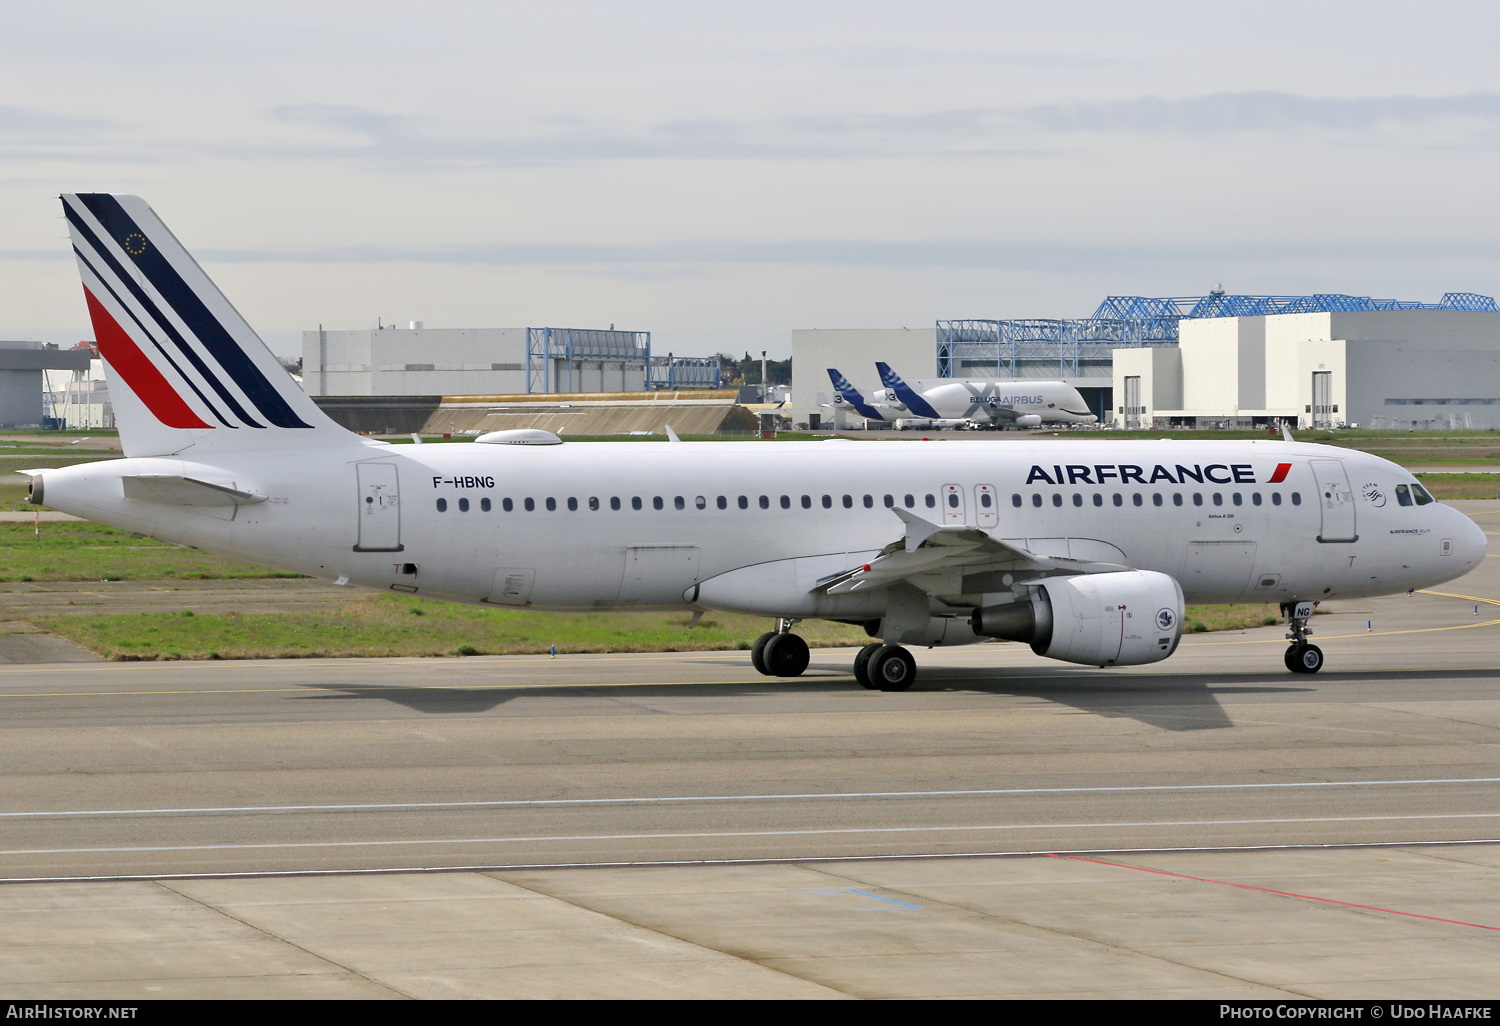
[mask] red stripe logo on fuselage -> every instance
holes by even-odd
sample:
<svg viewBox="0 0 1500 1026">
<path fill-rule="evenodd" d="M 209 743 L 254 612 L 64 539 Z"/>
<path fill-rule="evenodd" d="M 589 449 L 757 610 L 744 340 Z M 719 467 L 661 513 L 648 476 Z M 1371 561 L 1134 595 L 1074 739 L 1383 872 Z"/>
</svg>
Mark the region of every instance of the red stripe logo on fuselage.
<svg viewBox="0 0 1500 1026">
<path fill-rule="evenodd" d="M 1267 483 L 1275 484 L 1283 482 L 1292 466 L 1292 463 L 1279 463 L 1275 471 Z"/>
</svg>

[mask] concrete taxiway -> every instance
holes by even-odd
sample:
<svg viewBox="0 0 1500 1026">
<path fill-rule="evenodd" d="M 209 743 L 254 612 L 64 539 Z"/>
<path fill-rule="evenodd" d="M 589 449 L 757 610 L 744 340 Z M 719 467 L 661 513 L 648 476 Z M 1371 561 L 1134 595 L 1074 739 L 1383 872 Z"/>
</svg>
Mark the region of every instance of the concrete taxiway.
<svg viewBox="0 0 1500 1026">
<path fill-rule="evenodd" d="M 851 682 L 848 651 L 819 651 L 807 676 L 786 682 L 755 676 L 742 652 L 608 657 L 0 665 L 0 901 L 0 996 L 1137 996 L 1492 997 L 1500 981 L 1500 558 L 1467 577 L 1418 595 L 1330 605 L 1313 623 L 1328 666 L 1318 676 L 1289 675 L 1281 665 L 1282 628 L 1190 637 L 1165 665 L 1102 671 L 1048 662 L 1013 644 L 920 653 L 917 688 L 902 695 L 863 691 Z M 1475 503 L 1465 510 L 1500 532 L 1500 507 Z"/>
</svg>

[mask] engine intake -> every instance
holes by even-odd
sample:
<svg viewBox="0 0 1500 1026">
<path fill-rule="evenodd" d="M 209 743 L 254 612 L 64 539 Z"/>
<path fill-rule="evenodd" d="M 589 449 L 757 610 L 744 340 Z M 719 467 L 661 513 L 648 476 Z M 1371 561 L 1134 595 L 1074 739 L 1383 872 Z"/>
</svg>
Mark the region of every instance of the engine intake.
<svg viewBox="0 0 1500 1026">
<path fill-rule="evenodd" d="M 1037 655 L 1087 665 L 1139 665 L 1163 660 L 1172 654 L 1180 641 L 1184 606 L 1182 588 L 1172 576 L 1152 571 L 1118 571 L 1047 579 L 1010 603 L 976 609 L 970 622 L 976 634 L 1028 643 Z"/>
</svg>

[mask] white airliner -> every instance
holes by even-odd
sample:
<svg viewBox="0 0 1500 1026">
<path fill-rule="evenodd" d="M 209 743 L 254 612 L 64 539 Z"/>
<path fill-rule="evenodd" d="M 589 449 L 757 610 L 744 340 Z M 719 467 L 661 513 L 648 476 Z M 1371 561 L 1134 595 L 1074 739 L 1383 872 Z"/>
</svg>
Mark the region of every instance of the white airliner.
<svg viewBox="0 0 1500 1026">
<path fill-rule="evenodd" d="M 897 430 L 938 428 L 1037 427 L 1044 423 L 1097 423 L 1077 389 L 1061 380 L 1014 380 L 958 379 L 918 391 L 906 383 L 884 362 L 875 363 L 884 388 L 874 391 L 867 401 L 836 368 L 827 369 L 835 390 L 835 403 L 847 406 L 866 419 L 891 423 Z"/>
<path fill-rule="evenodd" d="M 796 677 L 808 664 L 808 647 L 790 628 L 803 617 L 863 624 L 875 640 L 855 657 L 855 677 L 866 687 L 897 691 L 911 686 L 916 666 L 906 647 L 963 644 L 993 637 L 1028 643 L 1041 656 L 1095 666 L 1151 663 L 1171 656 L 1181 636 L 1184 602 L 1281 602 L 1290 622 L 1286 666 L 1301 673 L 1319 670 L 1323 654 L 1305 639 L 1313 601 L 1394 593 L 1458 578 L 1484 558 L 1485 537 L 1469 518 L 1436 501 L 1403 468 L 1364 453 L 1285 441 L 1171 442 L 1030 441 L 705 443 L 564 443 L 542 431 L 500 432 L 469 443 L 395 446 L 348 432 L 329 420 L 300 389 L 144 201 L 130 196 L 81 194 L 62 197 L 127 459 L 32 472 L 32 501 L 142 534 L 357 585 L 461 602 L 565 610 L 647 606 L 740 611 L 776 618 L 777 628 L 757 640 L 751 659 L 763 673 Z"/>
</svg>

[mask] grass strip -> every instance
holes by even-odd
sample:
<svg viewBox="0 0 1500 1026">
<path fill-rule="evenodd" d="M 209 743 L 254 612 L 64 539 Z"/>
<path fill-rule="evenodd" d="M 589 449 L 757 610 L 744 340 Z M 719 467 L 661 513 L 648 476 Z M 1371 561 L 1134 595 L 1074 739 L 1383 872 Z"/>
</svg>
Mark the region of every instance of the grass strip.
<svg viewBox="0 0 1500 1026">
<path fill-rule="evenodd" d="M 259 578 L 295 578 L 305 576 L 134 536 L 123 530 L 86 522 L 67 521 L 43 523 L 39 534 L 33 523 L 0 523 L 0 581 L 44 582 L 77 581 L 244 579 Z"/>
<path fill-rule="evenodd" d="M 377 595 L 329 612 L 286 614 L 225 614 L 163 613 L 41 616 L 29 620 L 39 628 L 115 660 L 466 656 L 547 653 L 555 645 L 558 653 L 635 653 L 748 649 L 756 637 L 773 626 L 768 618 L 710 612 L 692 629 L 688 612 L 550 613 L 458 605 L 395 595 Z M 1185 628 L 1190 632 L 1234 630 L 1277 622 L 1276 606 L 1188 606 Z M 857 626 L 812 620 L 799 623 L 795 630 L 814 648 L 863 646 L 872 640 Z"/>
</svg>

